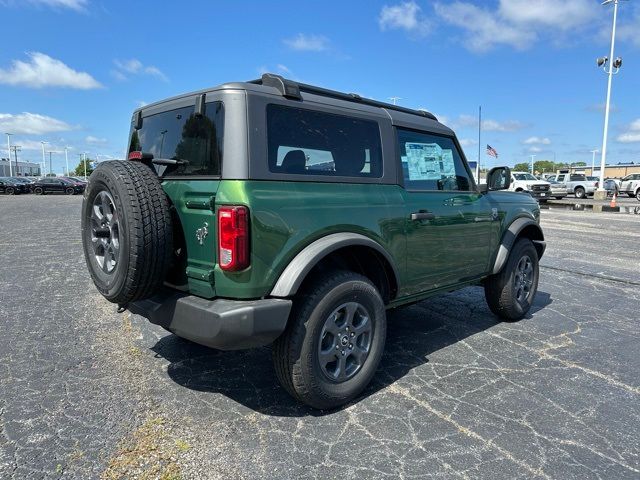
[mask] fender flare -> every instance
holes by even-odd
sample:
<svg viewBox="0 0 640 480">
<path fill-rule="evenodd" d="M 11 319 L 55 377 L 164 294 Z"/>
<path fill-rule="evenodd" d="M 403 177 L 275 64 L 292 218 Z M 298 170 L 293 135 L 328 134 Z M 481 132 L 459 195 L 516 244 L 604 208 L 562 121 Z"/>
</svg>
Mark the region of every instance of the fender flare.
<svg viewBox="0 0 640 480">
<path fill-rule="evenodd" d="M 273 297 L 288 297 L 295 294 L 307 275 L 318 262 L 332 252 L 344 247 L 358 245 L 372 248 L 382 255 L 390 264 L 397 283 L 399 276 L 393 258 L 379 243 L 363 235 L 350 232 L 342 232 L 325 236 L 311 243 L 295 256 L 280 275 L 270 294 Z"/>
<path fill-rule="evenodd" d="M 542 230 L 536 221 L 530 218 L 520 217 L 511 223 L 503 235 L 494 264 L 491 274 L 496 274 L 500 272 L 504 266 L 511 250 L 517 238 L 524 229 L 530 226 L 534 226 L 539 235 L 539 239 L 532 239 L 538 253 L 538 257 L 541 258 L 545 250 L 546 246 Z"/>
</svg>

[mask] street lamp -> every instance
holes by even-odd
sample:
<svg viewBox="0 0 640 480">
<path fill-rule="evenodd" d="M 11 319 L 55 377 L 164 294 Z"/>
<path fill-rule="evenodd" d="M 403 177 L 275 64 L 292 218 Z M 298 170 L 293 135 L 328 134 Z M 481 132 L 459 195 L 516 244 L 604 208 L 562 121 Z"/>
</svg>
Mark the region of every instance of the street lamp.
<svg viewBox="0 0 640 480">
<path fill-rule="evenodd" d="M 65 153 L 66 171 L 66 175 L 69 176 L 70 171 L 69 173 L 68 156 L 68 146 L 65 146 L 64 149 Z"/>
<path fill-rule="evenodd" d="M 606 158 L 607 141 L 611 94 L 612 76 L 618 73 L 622 63 L 622 59 L 618 57 L 614 59 L 614 51 L 617 13 L 619 0 L 606 0 L 601 4 L 606 5 L 612 3 L 614 4 L 613 22 L 611 40 L 610 57 L 601 57 L 597 59 L 597 63 L 598 67 L 602 67 L 604 72 L 608 75 L 607 92 L 605 108 L 605 115 L 603 137 L 601 161 L 600 181 L 597 189 L 594 195 L 594 199 L 605 200 L 607 195 L 604 185 Z M 611 60 L 611 61 L 607 70 L 607 63 Z"/>
<path fill-rule="evenodd" d="M 11 162 L 11 150 L 10 137 L 14 134 L 9 133 L 5 133 L 7 137 L 8 152 L 8 156 L 10 171 L 10 176 L 13 176 Z M 4 174 L 4 168 L 3 170 L 3 176 Z"/>
<path fill-rule="evenodd" d="M 11 145 L 11 150 L 13 150 L 15 158 L 16 166 L 16 176 L 18 176 L 18 152 L 21 151 L 21 146 L 19 145 L 13 145 L 12 147 Z M 9 162 L 11 166 L 11 158 L 9 158 Z"/>
<path fill-rule="evenodd" d="M 534 172 L 534 159 L 536 156 L 537 155 L 533 154 L 531 156 L 531 174 L 535 173 Z"/>
<path fill-rule="evenodd" d="M 50 142 L 42 141 L 41 140 L 42 152 L 42 174 L 46 176 L 46 168 L 45 149 L 44 145 L 49 143 Z"/>
</svg>

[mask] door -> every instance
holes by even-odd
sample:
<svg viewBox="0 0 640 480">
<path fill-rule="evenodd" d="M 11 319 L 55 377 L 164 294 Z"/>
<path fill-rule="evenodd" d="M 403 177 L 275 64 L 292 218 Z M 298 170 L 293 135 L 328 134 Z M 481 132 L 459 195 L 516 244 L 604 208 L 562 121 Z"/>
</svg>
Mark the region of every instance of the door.
<svg viewBox="0 0 640 480">
<path fill-rule="evenodd" d="M 491 231 L 497 219 L 487 198 L 476 191 L 469 171 L 461 154 L 452 138 L 397 128 L 399 154 L 403 172 L 407 251 L 406 270 L 407 287 L 403 294 L 409 295 L 460 283 L 481 276 L 489 270 Z"/>
</svg>

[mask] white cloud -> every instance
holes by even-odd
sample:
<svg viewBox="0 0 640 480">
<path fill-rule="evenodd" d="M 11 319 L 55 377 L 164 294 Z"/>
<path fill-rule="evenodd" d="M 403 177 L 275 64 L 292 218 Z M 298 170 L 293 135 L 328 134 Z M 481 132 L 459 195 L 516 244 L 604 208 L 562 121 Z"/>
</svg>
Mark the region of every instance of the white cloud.
<svg viewBox="0 0 640 480">
<path fill-rule="evenodd" d="M 63 121 L 43 115 L 26 112 L 16 115 L 5 113 L 0 113 L 0 131 L 15 134 L 27 134 L 32 135 L 71 130 L 76 128 Z"/>
<path fill-rule="evenodd" d="M 118 80 L 127 80 L 129 75 L 134 75 L 145 74 L 153 76 L 167 82 L 168 80 L 167 76 L 157 67 L 153 65 L 145 65 L 136 58 L 122 61 L 120 60 L 114 60 L 114 64 L 116 65 L 116 70 L 112 70 L 112 75 Z"/>
<path fill-rule="evenodd" d="M 482 131 L 509 132 L 520 130 L 526 127 L 527 125 L 519 121 L 513 120 L 508 120 L 502 122 L 490 119 L 486 119 L 482 121 Z M 463 114 L 458 117 L 457 125 L 461 127 L 477 127 L 478 123 L 477 117 Z"/>
<path fill-rule="evenodd" d="M 471 3 L 460 1 L 449 3 L 436 3 L 434 7 L 435 13 L 446 22 L 460 28 L 466 32 L 463 42 L 471 51 L 484 52 L 500 45 L 510 46 L 519 50 L 526 49 L 536 42 L 542 34 L 555 38 L 573 34 L 576 30 L 590 27 L 598 22 L 599 13 L 592 0 L 564 0 L 560 3 L 556 0 L 500 0 L 497 9 L 481 7 Z"/>
<path fill-rule="evenodd" d="M 55 87 L 65 87 L 85 90 L 99 88 L 103 86 L 86 72 L 80 72 L 72 69 L 61 61 L 39 52 L 29 52 L 30 61 L 26 62 L 19 60 L 14 60 L 10 68 L 6 69 L 0 69 L 0 83 L 17 86 L 23 86 L 32 88 Z"/>
<path fill-rule="evenodd" d="M 86 11 L 87 0 L 26 0 L 27 3 L 38 6 L 43 6 L 58 9 L 66 8 L 80 12 Z M 24 3 L 16 0 L 0 0 L 0 5 L 5 5 L 18 6 Z"/>
<path fill-rule="evenodd" d="M 106 138 L 100 138 L 93 136 L 90 135 L 85 138 L 85 142 L 89 144 L 99 144 L 103 145 L 109 142 Z"/>
<path fill-rule="evenodd" d="M 523 141 L 523 144 L 532 145 L 548 145 L 552 144 L 550 139 L 546 137 L 542 137 L 532 136 Z"/>
<path fill-rule="evenodd" d="M 432 25 L 422 13 L 421 7 L 414 1 L 410 1 L 391 6 L 385 5 L 381 11 L 378 20 L 381 30 L 387 30 L 400 29 L 412 33 L 420 35 L 428 34 L 432 30 Z"/>
<path fill-rule="evenodd" d="M 640 30 L 640 7 L 636 6 L 632 15 L 630 16 L 631 20 L 626 20 L 628 17 L 621 16 L 619 25 L 617 26 L 616 35 L 616 39 L 622 42 L 622 43 L 627 42 L 640 49 L 640 35 L 637 34 Z M 603 31 L 602 38 L 608 42 L 610 40 L 611 32 L 610 25 L 607 24 Z"/>
<path fill-rule="evenodd" d="M 531 153 L 537 153 L 542 151 L 542 148 L 536 146 L 532 146 L 527 150 Z"/>
<path fill-rule="evenodd" d="M 633 143 L 640 142 L 640 118 L 634 121 L 628 126 L 626 131 L 619 135 L 616 140 L 621 143 Z"/>
<path fill-rule="evenodd" d="M 466 138 L 459 139 L 460 146 L 467 147 L 477 145 L 477 140 Z"/>
<path fill-rule="evenodd" d="M 136 100 L 135 103 L 136 107 L 141 108 L 149 104 L 148 103 L 148 102 L 141 100 Z"/>
<path fill-rule="evenodd" d="M 298 35 L 292 38 L 282 40 L 291 49 L 299 51 L 310 51 L 319 52 L 327 50 L 329 47 L 329 41 L 327 37 L 320 35 L 298 33 Z"/>
</svg>

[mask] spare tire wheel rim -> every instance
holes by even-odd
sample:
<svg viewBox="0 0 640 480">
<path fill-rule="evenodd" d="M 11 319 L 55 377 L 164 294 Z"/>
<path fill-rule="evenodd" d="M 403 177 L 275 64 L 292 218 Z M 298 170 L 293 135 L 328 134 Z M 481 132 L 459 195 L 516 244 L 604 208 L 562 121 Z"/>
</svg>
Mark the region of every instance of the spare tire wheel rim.
<svg viewBox="0 0 640 480">
<path fill-rule="evenodd" d="M 91 212 L 91 242 L 94 254 L 94 258 L 104 273 L 108 274 L 112 274 L 118 264 L 120 249 L 120 229 L 119 218 L 113 198 L 108 191 L 103 190 L 98 193 L 94 199 Z"/>
<path fill-rule="evenodd" d="M 357 302 L 348 302 L 337 307 L 325 320 L 321 333 L 317 349 L 320 366 L 323 374 L 333 381 L 340 383 L 350 379 L 361 370 L 370 352 L 372 344 L 373 326 L 371 315 L 363 305 Z"/>
<path fill-rule="evenodd" d="M 526 304 L 531 296 L 534 278 L 534 272 L 532 260 L 528 255 L 524 255 L 520 259 L 517 264 L 514 276 L 514 283 L 513 288 L 515 299 L 521 304 Z"/>
</svg>

